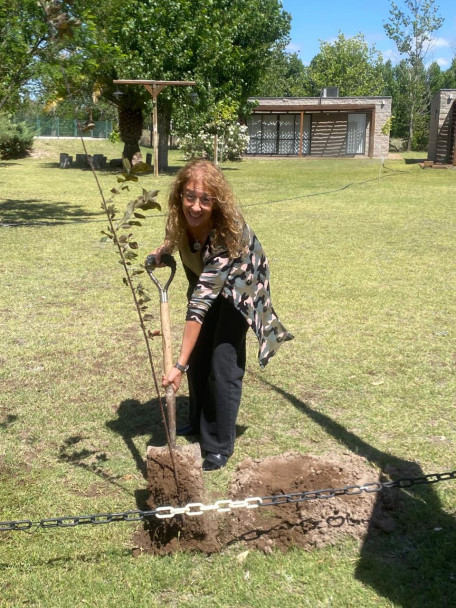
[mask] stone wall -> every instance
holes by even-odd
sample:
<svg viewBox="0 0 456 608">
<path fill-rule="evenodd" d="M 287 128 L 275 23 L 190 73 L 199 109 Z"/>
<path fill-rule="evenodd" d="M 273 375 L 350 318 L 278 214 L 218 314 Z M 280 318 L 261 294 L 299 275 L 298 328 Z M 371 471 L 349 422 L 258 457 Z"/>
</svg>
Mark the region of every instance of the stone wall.
<svg viewBox="0 0 456 608">
<path fill-rule="evenodd" d="M 428 149 L 428 159 L 438 163 L 447 163 L 452 162 L 451 137 L 451 128 L 456 100 L 456 89 L 442 89 L 434 97 L 431 103 L 430 131 Z"/>
</svg>

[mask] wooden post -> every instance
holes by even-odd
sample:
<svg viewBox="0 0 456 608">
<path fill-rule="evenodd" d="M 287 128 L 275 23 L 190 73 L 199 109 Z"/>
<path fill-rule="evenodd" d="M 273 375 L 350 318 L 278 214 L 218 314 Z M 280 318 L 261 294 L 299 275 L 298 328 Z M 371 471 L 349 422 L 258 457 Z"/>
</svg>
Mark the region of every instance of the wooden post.
<svg viewBox="0 0 456 608">
<path fill-rule="evenodd" d="M 166 84 L 158 84 L 155 82 L 153 82 L 151 87 L 149 84 L 144 84 L 145 87 L 151 95 L 153 100 L 153 136 L 154 158 L 154 175 L 156 178 L 159 174 L 158 166 L 159 150 L 158 118 L 158 96 L 161 91 L 165 88 Z"/>
<path fill-rule="evenodd" d="M 375 137 L 376 117 L 376 112 L 375 107 L 372 111 L 371 116 L 371 120 L 369 134 L 369 136 L 368 157 L 372 158 L 374 154 L 374 141 Z"/>
<path fill-rule="evenodd" d="M 217 133 L 215 133 L 214 138 L 214 164 L 218 165 L 218 137 Z"/>
<path fill-rule="evenodd" d="M 154 157 L 154 176 L 158 176 L 159 173 L 158 168 L 158 150 L 159 146 L 158 123 L 158 119 L 157 98 L 161 91 L 167 86 L 192 86 L 196 84 L 194 81 L 166 81 L 144 80 L 113 80 L 113 84 L 138 84 L 144 86 L 152 97 L 153 101 L 153 135 Z"/>
<path fill-rule="evenodd" d="M 154 157 L 154 176 L 158 176 L 159 172 L 158 169 L 159 147 L 158 121 L 158 109 L 157 105 L 158 101 L 157 99 L 158 93 L 155 92 L 155 84 L 152 91 L 154 91 L 153 98 L 153 135 Z"/>
<path fill-rule="evenodd" d="M 303 139 L 304 113 L 305 112 L 301 111 L 300 116 L 300 135 L 299 152 L 299 156 L 302 157 L 303 155 Z"/>
</svg>

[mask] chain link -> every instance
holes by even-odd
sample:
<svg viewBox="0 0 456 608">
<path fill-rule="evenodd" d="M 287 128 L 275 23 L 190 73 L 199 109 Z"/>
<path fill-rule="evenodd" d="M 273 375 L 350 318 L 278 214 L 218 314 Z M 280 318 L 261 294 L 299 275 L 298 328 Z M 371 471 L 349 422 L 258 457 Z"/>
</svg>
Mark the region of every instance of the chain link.
<svg viewBox="0 0 456 608">
<path fill-rule="evenodd" d="M 159 519 L 169 519 L 178 515 L 199 516 L 207 512 L 226 513 L 236 509 L 245 508 L 249 509 L 315 500 L 325 500 L 340 496 L 356 496 L 364 493 L 380 492 L 386 489 L 396 488 L 405 489 L 417 485 L 438 483 L 438 482 L 456 479 L 456 470 L 451 472 L 430 474 L 413 478 L 402 478 L 396 481 L 378 482 L 367 482 L 362 485 L 351 485 L 340 488 L 335 488 L 261 497 L 251 497 L 240 500 L 222 499 L 208 506 L 201 503 L 190 503 L 182 507 L 162 506 L 150 511 L 133 510 L 119 513 L 106 513 L 89 515 L 60 517 L 43 519 L 39 521 L 21 520 L 0 522 L 0 532 L 11 531 L 28 531 L 39 528 L 69 528 L 84 525 L 99 525 L 120 522 L 138 522 L 155 517 Z"/>
<path fill-rule="evenodd" d="M 328 499 L 343 495 L 350 496 L 358 495 L 364 492 L 379 492 L 385 489 L 396 488 L 408 488 L 415 485 L 428 484 L 433 484 L 445 480 L 456 479 L 456 471 L 444 473 L 431 474 L 415 478 L 403 478 L 395 481 L 381 482 L 367 482 L 362 485 L 350 485 L 343 488 L 327 489 L 297 493 L 278 495 L 263 497 L 261 506 L 274 506 L 282 504 L 300 502 L 323 499 Z"/>
<path fill-rule="evenodd" d="M 233 509 L 242 508 L 256 508 L 261 505 L 262 501 L 261 497 L 252 497 L 241 500 L 232 500 L 228 499 L 224 500 L 219 500 L 211 505 L 205 505 L 202 503 L 190 503 L 183 507 L 179 508 L 174 508 L 170 506 L 162 507 L 158 507 L 155 511 L 155 516 L 160 519 L 171 518 L 176 515 L 183 514 L 191 516 L 197 516 L 209 511 L 215 511 L 219 513 L 229 512 Z"/>
</svg>

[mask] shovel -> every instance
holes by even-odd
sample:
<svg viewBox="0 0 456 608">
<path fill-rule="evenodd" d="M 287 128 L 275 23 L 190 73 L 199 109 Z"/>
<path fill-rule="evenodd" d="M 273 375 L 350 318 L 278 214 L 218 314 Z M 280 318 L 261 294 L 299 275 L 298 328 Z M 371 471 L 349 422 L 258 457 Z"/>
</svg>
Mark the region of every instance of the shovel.
<svg viewBox="0 0 456 608">
<path fill-rule="evenodd" d="M 169 286 L 173 279 L 176 271 L 176 262 L 172 255 L 168 254 L 162 254 L 160 260 L 160 266 L 164 264 L 170 268 L 170 275 L 166 283 L 163 286 L 153 272 L 157 268 L 156 257 L 153 253 L 146 258 L 145 265 L 146 271 L 159 290 L 160 298 L 160 310 L 162 341 L 163 357 L 163 367 L 165 375 L 169 373 L 173 366 L 171 336 L 168 291 Z M 166 389 L 165 393 L 167 410 L 169 435 L 172 449 L 176 448 L 176 399 L 173 387 L 170 384 Z"/>
</svg>

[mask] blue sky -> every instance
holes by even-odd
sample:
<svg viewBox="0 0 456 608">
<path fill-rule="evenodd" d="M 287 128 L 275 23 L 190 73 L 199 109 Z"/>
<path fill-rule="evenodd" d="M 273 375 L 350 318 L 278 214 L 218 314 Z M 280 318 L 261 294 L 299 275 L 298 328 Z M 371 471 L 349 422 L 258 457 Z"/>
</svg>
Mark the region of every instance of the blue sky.
<svg viewBox="0 0 456 608">
<path fill-rule="evenodd" d="M 348 38 L 360 32 L 364 34 L 366 42 L 370 45 L 375 44 L 376 49 L 382 52 L 384 60 L 391 59 L 394 64 L 400 60 L 394 42 L 388 39 L 384 31 L 383 24 L 389 17 L 390 1 L 386 0 L 318 0 L 311 3 L 304 0 L 282 0 L 283 8 L 292 15 L 291 43 L 288 50 L 298 53 L 304 64 L 308 64 L 320 49 L 320 40 L 331 42 L 336 39 L 340 30 Z M 442 28 L 435 33 L 435 43 L 427 58 L 428 61 L 437 61 L 443 70 L 447 68 L 456 54 L 456 0 L 436 0 L 435 5 L 439 7 L 439 14 L 446 19 Z M 402 0 L 395 0 L 400 7 L 404 6 Z"/>
</svg>

